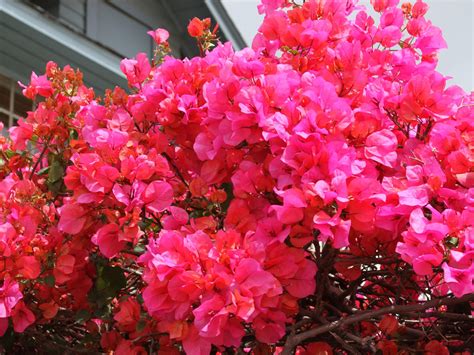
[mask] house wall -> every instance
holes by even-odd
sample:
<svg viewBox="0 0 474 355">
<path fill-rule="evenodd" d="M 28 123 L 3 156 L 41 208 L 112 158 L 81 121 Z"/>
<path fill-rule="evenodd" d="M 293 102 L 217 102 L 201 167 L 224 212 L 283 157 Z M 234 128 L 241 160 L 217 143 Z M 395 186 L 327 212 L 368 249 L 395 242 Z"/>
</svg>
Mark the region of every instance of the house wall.
<svg viewBox="0 0 474 355">
<path fill-rule="evenodd" d="M 53 7 L 56 19 L 71 29 L 81 33 L 85 36 L 124 57 L 131 57 L 140 51 L 152 56 L 153 46 L 152 40 L 145 32 L 160 27 L 168 29 L 171 35 L 170 43 L 176 54 L 180 54 L 185 46 L 181 37 L 183 30 L 173 18 L 172 12 L 165 1 L 143 0 L 134 1 L 126 0 L 57 0 L 53 1 L 25 0 L 26 3 L 46 8 L 57 1 L 59 3 Z"/>
<path fill-rule="evenodd" d="M 119 68 L 120 60 L 125 57 L 133 57 L 139 52 L 146 52 L 151 58 L 153 50 L 153 40 L 146 32 L 159 27 L 167 28 L 171 35 L 170 41 L 173 54 L 178 57 L 194 55 L 196 51 L 194 41 L 186 36 L 186 26 L 180 25 L 184 21 L 188 21 L 172 8 L 168 0 L 23 0 L 0 0 L 0 73 L 15 80 L 28 81 L 31 71 L 42 73 L 48 60 L 52 60 L 63 66 L 67 64 L 82 70 L 87 84 L 96 88 L 99 93 L 116 85 L 127 86 L 124 77 Z M 174 0 L 173 5 L 184 4 L 189 0 Z M 201 2 L 193 0 L 193 6 Z"/>
</svg>

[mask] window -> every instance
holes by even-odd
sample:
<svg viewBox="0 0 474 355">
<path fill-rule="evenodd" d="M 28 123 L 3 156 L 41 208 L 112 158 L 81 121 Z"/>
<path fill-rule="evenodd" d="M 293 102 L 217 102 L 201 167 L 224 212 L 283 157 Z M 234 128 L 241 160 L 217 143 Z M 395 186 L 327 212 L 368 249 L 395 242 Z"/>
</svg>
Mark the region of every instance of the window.
<svg viewBox="0 0 474 355">
<path fill-rule="evenodd" d="M 59 16 L 59 0 L 30 0 L 30 2 L 37 6 L 41 7 L 41 8 L 50 13 L 54 16 L 57 17 Z"/>
<path fill-rule="evenodd" d="M 42 13 L 46 13 L 51 18 L 65 25 L 71 29 L 82 33 L 86 32 L 85 24 L 86 22 L 86 11 L 87 5 L 86 0 L 24 0 Z"/>
<path fill-rule="evenodd" d="M 0 120 L 4 125 L 5 128 L 13 126 L 20 117 L 25 117 L 28 111 L 33 110 L 33 102 L 22 95 L 19 85 L 13 80 L 0 74 Z"/>
</svg>

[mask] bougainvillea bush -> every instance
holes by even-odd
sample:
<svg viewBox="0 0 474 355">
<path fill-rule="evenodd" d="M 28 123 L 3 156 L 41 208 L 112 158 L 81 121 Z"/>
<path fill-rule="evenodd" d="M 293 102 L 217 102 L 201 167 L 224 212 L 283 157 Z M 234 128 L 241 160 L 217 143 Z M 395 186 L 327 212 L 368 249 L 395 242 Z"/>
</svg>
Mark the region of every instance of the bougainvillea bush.
<svg viewBox="0 0 474 355">
<path fill-rule="evenodd" d="M 49 62 L 44 75 L 32 74 L 30 85 L 23 85 L 25 97 L 36 99 L 37 107 L 1 138 L 0 193 L 0 341 L 3 351 L 29 353 L 206 354 L 294 354 L 426 353 L 431 354 L 468 353 L 472 350 L 474 250 L 474 95 L 446 83 L 448 78 L 436 71 L 437 51 L 447 46 L 439 29 L 424 17 L 428 6 L 421 1 L 398 6 L 397 0 L 373 0 L 374 17 L 352 0 L 313 0 L 299 3 L 287 0 L 263 0 L 258 10 L 266 16 L 250 48 L 235 52 L 229 43 L 221 44 L 209 19 L 192 19 L 188 28 L 203 55 L 188 60 L 170 57 L 167 30 L 149 31 L 157 45 L 153 59 L 141 53 L 120 63 L 130 88 L 113 88 L 100 98 L 83 85 L 81 72 Z"/>
</svg>

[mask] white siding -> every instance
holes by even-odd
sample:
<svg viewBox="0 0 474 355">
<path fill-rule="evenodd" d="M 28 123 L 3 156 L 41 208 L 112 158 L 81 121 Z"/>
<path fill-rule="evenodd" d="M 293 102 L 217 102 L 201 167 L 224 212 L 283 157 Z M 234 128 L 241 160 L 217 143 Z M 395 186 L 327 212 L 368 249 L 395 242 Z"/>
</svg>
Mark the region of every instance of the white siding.
<svg viewBox="0 0 474 355">
<path fill-rule="evenodd" d="M 75 29 L 81 32 L 84 32 L 86 0 L 60 0 L 59 9 L 59 17 Z"/>
<path fill-rule="evenodd" d="M 106 2 L 97 0 L 89 0 L 87 7 L 87 36 L 96 41 L 124 56 L 129 57 L 135 56 L 136 52 L 146 52 L 149 56 L 151 53 L 151 38 L 145 33 L 150 29 L 145 26 L 126 14 L 107 4 Z"/>
</svg>

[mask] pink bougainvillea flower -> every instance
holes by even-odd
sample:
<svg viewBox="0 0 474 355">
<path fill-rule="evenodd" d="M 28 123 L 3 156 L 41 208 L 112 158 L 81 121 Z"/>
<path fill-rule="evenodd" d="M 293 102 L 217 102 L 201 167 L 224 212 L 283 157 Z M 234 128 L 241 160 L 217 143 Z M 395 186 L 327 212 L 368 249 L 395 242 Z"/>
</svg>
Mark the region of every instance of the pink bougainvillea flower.
<svg viewBox="0 0 474 355">
<path fill-rule="evenodd" d="M 183 209 L 178 207 L 173 206 L 169 206 L 169 211 L 172 213 L 168 216 L 165 216 L 162 221 L 163 227 L 168 230 L 179 229 L 180 226 L 186 225 L 189 219 L 188 213 Z"/>
<path fill-rule="evenodd" d="M 74 256 L 70 255 L 63 255 L 59 257 L 58 257 L 54 271 L 55 280 L 60 284 L 65 282 L 71 279 L 71 274 L 72 274 L 74 270 L 74 266 L 76 261 Z"/>
<path fill-rule="evenodd" d="M 429 26 L 427 30 L 423 31 L 416 41 L 414 45 L 415 47 L 420 49 L 423 54 L 430 54 L 434 53 L 443 48 L 447 48 L 447 44 L 442 35 L 441 30 L 437 27 L 433 26 Z"/>
<path fill-rule="evenodd" d="M 130 340 L 121 339 L 118 344 L 114 352 L 114 354 L 119 355 L 142 355 L 147 354 L 145 350 L 142 346 L 136 345 Z"/>
<path fill-rule="evenodd" d="M 160 28 L 155 29 L 157 30 L 152 31 L 148 31 L 147 34 L 151 36 L 157 45 L 160 45 L 164 43 L 168 40 L 169 36 L 169 32 L 167 30 Z"/>
<path fill-rule="evenodd" d="M 55 279 L 55 283 L 59 285 L 63 284 L 74 279 L 74 275 L 72 274 L 74 269 L 74 260 L 70 258 L 73 256 L 66 255 L 68 256 L 63 256 L 59 258 L 58 259 L 57 266 L 53 271 L 53 275 Z M 71 263 L 73 264 L 68 264 Z"/>
<path fill-rule="evenodd" d="M 114 319 L 124 331 L 135 331 L 136 325 L 140 318 L 140 306 L 138 302 L 134 298 L 130 297 L 120 303 L 120 310 L 115 314 Z"/>
<path fill-rule="evenodd" d="M 28 279 L 36 279 L 40 274 L 41 265 L 40 264 L 38 260 L 33 256 L 21 256 L 16 262 L 16 267 L 18 268 L 18 272 L 24 277 Z"/>
<path fill-rule="evenodd" d="M 73 234 L 78 234 L 83 228 L 87 220 L 87 210 L 81 206 L 77 204 L 68 204 L 63 206 L 60 210 L 60 219 L 58 224 L 58 228 L 62 231 L 66 233 Z"/>
<path fill-rule="evenodd" d="M 258 10 L 260 14 L 266 13 L 270 13 L 274 11 L 285 4 L 285 0 L 262 0 L 260 5 L 258 5 Z"/>
<path fill-rule="evenodd" d="M 128 80 L 128 90 L 117 87 L 99 96 L 83 84 L 81 72 L 49 62 L 44 75 L 32 74 L 29 86 L 22 85 L 23 93 L 31 99 L 41 97 L 7 137 L 0 137 L 0 318 L 0 335 L 10 331 L 32 333 L 51 328 L 57 336 L 95 352 L 142 355 L 148 350 L 170 355 L 178 354 L 207 355 L 211 352 L 279 353 L 296 338 L 304 341 L 289 352 L 330 354 L 348 350 L 344 343 L 311 342 L 310 332 L 322 322 L 306 315 L 317 313 L 332 322 L 343 316 L 387 307 L 396 297 L 400 307 L 425 300 L 459 297 L 473 293 L 474 255 L 474 93 L 466 93 L 437 71 L 437 52 L 446 45 L 440 30 L 426 18 L 427 5 L 420 0 L 398 6 L 398 0 L 370 0 L 376 16 L 353 0 L 262 0 L 258 10 L 265 16 L 250 49 L 234 50 L 230 43 L 220 43 L 209 19 L 193 18 L 186 29 L 197 41 L 201 57 L 179 59 L 167 54 L 169 34 L 164 28 L 147 32 L 155 42 L 156 55 L 152 63 L 143 52 L 119 65 Z M 375 339 L 374 347 L 392 354 L 399 350 L 394 336 L 403 336 L 397 320 L 390 315 L 380 322 L 368 318 L 358 325 L 359 337 Z M 434 344 L 424 336 L 406 342 L 415 351 L 445 351 L 451 344 Z M 429 335 L 431 325 L 407 313 L 405 322 Z M 356 350 L 365 351 L 357 342 L 350 343 Z M 401 267 L 405 288 L 399 286 Z M 456 327 L 463 328 L 461 316 Z"/>
<path fill-rule="evenodd" d="M 276 205 L 271 207 L 277 212 L 277 217 L 282 223 L 287 224 L 292 224 L 297 222 L 303 219 L 304 215 L 303 208 L 307 206 L 304 195 L 301 190 L 295 188 L 277 193 L 283 197 L 283 206 Z"/>
<path fill-rule="evenodd" d="M 410 206 L 417 206 L 421 207 L 426 205 L 429 201 L 429 197 L 428 190 L 423 186 L 417 186 L 415 187 L 411 187 L 404 190 L 398 192 L 399 200 L 401 205 Z"/>
<path fill-rule="evenodd" d="M 388 8 L 396 5 L 399 1 L 400 0 L 371 0 L 370 2 L 376 12 L 382 12 Z"/>
<path fill-rule="evenodd" d="M 212 344 L 209 340 L 200 336 L 198 330 L 194 326 L 190 326 L 187 333 L 186 337 L 184 337 L 182 342 L 184 350 L 185 350 L 186 354 L 193 355 L 206 355 L 210 353 Z"/>
<path fill-rule="evenodd" d="M 457 251 L 450 251 L 451 259 L 449 263 L 445 262 L 442 266 L 444 273 L 444 279 L 448 284 L 453 293 L 457 297 L 461 297 L 466 294 L 472 293 L 474 290 L 474 251 L 465 254 Z"/>
<path fill-rule="evenodd" d="M 119 241 L 119 226 L 116 224 L 107 224 L 99 229 L 94 235 L 91 240 L 94 244 L 98 246 L 102 254 L 108 258 L 111 258 L 115 256 L 123 249 L 125 245 L 125 241 Z"/>
<path fill-rule="evenodd" d="M 11 314 L 12 310 L 15 306 L 23 297 L 23 296 L 19 288 L 19 284 L 15 281 L 12 281 L 9 277 L 5 278 L 2 286 L 0 289 L 0 318 L 8 318 Z"/>
<path fill-rule="evenodd" d="M 120 67 L 121 71 L 125 74 L 130 84 L 130 85 L 134 86 L 143 82 L 149 75 L 151 70 L 151 66 L 148 59 L 147 55 L 144 53 L 138 53 L 135 59 L 125 59 L 121 61 Z"/>
<path fill-rule="evenodd" d="M 147 209 L 153 212 L 161 212 L 166 208 L 170 206 L 173 200 L 173 191 L 172 187 L 169 183 L 162 181 L 154 181 L 146 187 L 142 194 L 142 198 L 145 205 Z"/>
<path fill-rule="evenodd" d="M 232 306 L 226 306 L 225 302 L 220 296 L 216 295 L 211 298 L 202 302 L 200 306 L 193 311 L 195 318 L 194 324 L 199 331 L 199 334 L 205 338 L 216 339 L 212 342 L 228 346 L 237 346 L 240 342 L 245 332 L 242 324 L 234 318 L 230 318 L 235 308 Z"/>
<path fill-rule="evenodd" d="M 442 265 L 444 273 L 444 278 L 449 285 L 453 293 L 457 297 L 461 297 L 466 294 L 472 293 L 474 288 L 473 287 L 473 281 L 474 265 L 467 269 L 459 269 L 451 267 L 445 263 Z"/>
<path fill-rule="evenodd" d="M 48 79 L 46 75 L 42 75 L 38 76 L 35 72 L 32 72 L 29 86 L 26 86 L 20 82 L 17 83 L 23 88 L 23 95 L 27 97 L 33 101 L 38 93 L 40 96 L 47 97 L 52 96 L 53 90 L 51 83 Z"/>
<path fill-rule="evenodd" d="M 11 224 L 7 222 L 7 223 L 0 224 L 0 251 L 4 257 L 7 257 L 11 256 L 12 251 L 11 244 L 14 240 L 15 238 L 16 240 L 17 233 L 15 229 Z"/>
<path fill-rule="evenodd" d="M 27 123 L 22 119 L 17 120 L 17 125 L 10 127 L 9 130 L 10 135 L 15 143 L 14 148 L 22 150 L 26 148 L 26 142 L 32 138 L 33 134 L 33 128 L 31 124 Z"/>
<path fill-rule="evenodd" d="M 385 166 L 393 168 L 397 160 L 397 154 L 396 150 L 397 146 L 397 138 L 395 134 L 391 131 L 386 129 L 372 133 L 372 134 L 367 137 L 365 151 L 365 155 L 367 158 L 377 162 Z"/>
<path fill-rule="evenodd" d="M 286 317 L 283 312 L 268 312 L 267 314 L 263 314 L 255 319 L 253 322 L 253 327 L 255 330 L 256 338 L 261 342 L 268 344 L 276 343 L 285 333 L 285 327 Z"/>
</svg>

